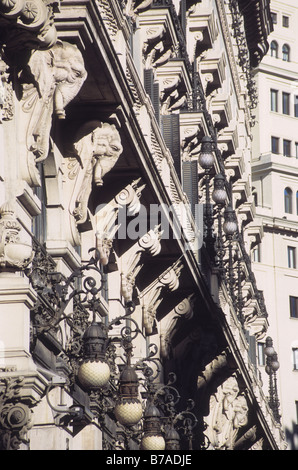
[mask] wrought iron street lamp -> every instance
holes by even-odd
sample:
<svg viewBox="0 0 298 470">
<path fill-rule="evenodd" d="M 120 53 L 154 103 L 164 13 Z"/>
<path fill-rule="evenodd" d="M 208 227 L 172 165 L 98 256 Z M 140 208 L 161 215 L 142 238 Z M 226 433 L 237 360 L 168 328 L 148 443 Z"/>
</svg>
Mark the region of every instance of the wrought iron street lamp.
<svg viewBox="0 0 298 470">
<path fill-rule="evenodd" d="M 211 171 L 213 167 L 215 162 L 214 151 L 214 143 L 211 137 L 205 136 L 202 140 L 201 144 L 201 148 L 198 159 L 200 166 L 204 169 L 205 189 L 205 211 L 204 218 L 206 230 L 205 239 L 206 245 L 210 252 L 212 252 L 214 243 L 213 232 L 213 221 L 212 206 L 210 196 L 210 185 Z"/>
<path fill-rule="evenodd" d="M 218 212 L 218 231 L 216 243 L 216 252 L 218 259 L 218 266 L 220 277 L 223 278 L 225 277 L 225 271 L 223 259 L 225 253 L 223 241 L 222 222 L 222 210 L 226 203 L 227 198 L 227 194 L 225 186 L 225 177 L 221 173 L 217 173 L 214 178 L 214 189 L 212 195 L 213 200 L 217 206 Z"/>
<path fill-rule="evenodd" d="M 266 372 L 269 376 L 269 405 L 272 410 L 274 418 L 278 423 L 280 422 L 279 405 L 280 405 L 278 397 L 277 384 L 277 380 L 276 373 L 280 366 L 278 359 L 278 356 L 273 346 L 273 341 L 271 337 L 267 337 L 265 345 L 264 352 L 266 356 L 266 364 L 265 368 Z"/>
</svg>

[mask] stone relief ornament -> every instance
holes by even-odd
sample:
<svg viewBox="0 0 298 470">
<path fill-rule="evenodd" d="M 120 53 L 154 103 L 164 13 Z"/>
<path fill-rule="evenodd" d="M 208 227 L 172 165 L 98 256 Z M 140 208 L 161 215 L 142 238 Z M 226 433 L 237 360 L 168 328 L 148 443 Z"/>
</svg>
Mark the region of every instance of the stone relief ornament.
<svg viewBox="0 0 298 470">
<path fill-rule="evenodd" d="M 156 318 L 157 310 L 163 299 L 163 290 L 168 290 L 166 291 L 172 292 L 178 289 L 179 285 L 179 280 L 183 266 L 182 262 L 179 259 L 162 274 L 146 289 L 141 293 L 140 298 L 142 306 L 143 312 L 143 322 L 147 336 L 153 334 Z"/>
<path fill-rule="evenodd" d="M 13 91 L 11 83 L 9 81 L 8 65 L 1 59 L 1 53 L 0 56 L 0 122 L 11 120 L 13 117 L 14 112 L 13 97 Z"/>
<path fill-rule="evenodd" d="M 97 121 L 92 121 L 85 124 L 80 130 L 74 144 L 74 148 L 77 160 L 77 171 L 72 174 L 76 174 L 73 195 L 71 201 L 70 210 L 75 219 L 77 224 L 82 224 L 87 220 L 88 210 L 88 202 L 92 188 L 93 183 L 97 186 L 103 186 L 103 177 L 113 168 L 120 156 L 123 150 L 121 143 L 120 135 L 114 124 L 104 123 Z"/>
<path fill-rule="evenodd" d="M 233 450 L 239 429 L 248 424 L 248 407 L 246 397 L 240 393 L 239 386 L 235 376 L 231 376 L 217 389 L 216 393 L 211 396 L 210 401 L 210 413 L 206 419 L 207 429 L 206 434 L 214 450 Z"/>
<path fill-rule="evenodd" d="M 142 253 L 146 252 L 153 257 L 158 255 L 161 250 L 161 241 L 160 243 L 162 233 L 157 225 L 154 230 L 151 230 L 141 237 L 136 244 L 132 247 L 132 253 L 129 253 L 129 258 L 125 260 L 125 270 L 121 272 L 121 293 L 126 303 L 133 301 L 133 293 L 136 280 L 137 276 L 142 268 L 143 264 L 141 260 Z"/>
<path fill-rule="evenodd" d="M 24 386 L 24 378 L 20 376 L 18 377 L 2 377 L 0 380 L 0 450 L 18 450 L 22 443 L 28 443 L 26 435 L 33 425 L 32 416 L 32 410 L 27 405 L 22 403 L 19 401 L 21 388 Z"/>
<path fill-rule="evenodd" d="M 20 240 L 19 234 L 21 230 L 21 227 L 15 216 L 14 212 L 9 203 L 6 203 L 0 209 L 0 271 L 7 270 L 23 270 L 29 265 L 33 257 L 31 245 L 25 243 Z"/>
<path fill-rule="evenodd" d="M 96 247 L 99 253 L 100 262 L 104 266 L 108 265 L 111 250 L 113 245 L 113 240 L 122 223 L 117 222 L 119 211 L 126 209 L 128 215 L 133 216 L 137 214 L 140 210 L 140 197 L 145 185 L 141 183 L 141 177 L 128 185 L 116 195 L 116 197 L 107 204 L 103 204 L 97 207 L 95 215 L 96 235 Z"/>
<path fill-rule="evenodd" d="M 4 26 L 8 26 L 7 31 L 7 36 L 5 41 L 8 48 L 16 47 L 17 44 L 22 48 L 37 48 L 39 49 L 52 47 L 56 43 L 57 37 L 57 32 L 54 24 L 53 13 L 53 5 L 58 1 L 29 0 L 0 0 L 0 27 Z M 14 39 L 11 46 L 10 39 Z"/>
<path fill-rule="evenodd" d="M 59 41 L 50 49 L 45 51 L 39 50 L 34 51 L 29 60 L 27 69 L 22 71 L 20 77 L 23 93 L 21 102 L 25 125 L 25 136 L 27 151 L 27 167 L 22 176 L 32 186 L 39 185 L 39 175 L 36 168 L 36 163 L 43 161 L 48 157 L 50 135 L 53 114 L 60 119 L 65 119 L 65 107 L 75 98 L 82 86 L 87 76 L 82 56 L 78 48 L 74 45 Z"/>
</svg>

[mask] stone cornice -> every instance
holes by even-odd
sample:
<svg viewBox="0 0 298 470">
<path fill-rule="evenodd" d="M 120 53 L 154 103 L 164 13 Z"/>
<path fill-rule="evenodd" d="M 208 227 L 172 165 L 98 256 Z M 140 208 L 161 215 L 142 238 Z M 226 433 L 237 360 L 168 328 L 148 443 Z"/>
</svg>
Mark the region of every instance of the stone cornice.
<svg viewBox="0 0 298 470">
<path fill-rule="evenodd" d="M 244 19 L 246 37 L 250 54 L 251 67 L 256 67 L 260 62 L 268 50 L 267 36 L 273 31 L 273 26 L 270 11 L 270 0 L 259 0 L 247 2 L 247 0 L 238 0 L 239 7 Z"/>
</svg>

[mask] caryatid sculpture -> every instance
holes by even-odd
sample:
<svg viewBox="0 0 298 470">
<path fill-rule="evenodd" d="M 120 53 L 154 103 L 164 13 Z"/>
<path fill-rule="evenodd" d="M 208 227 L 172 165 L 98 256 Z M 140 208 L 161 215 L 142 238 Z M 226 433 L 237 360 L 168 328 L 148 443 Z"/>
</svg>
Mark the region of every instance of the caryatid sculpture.
<svg viewBox="0 0 298 470">
<path fill-rule="evenodd" d="M 104 123 L 100 121 L 92 121 L 85 124 L 79 131 L 76 142 L 74 144 L 78 168 L 71 204 L 71 212 L 76 220 L 77 224 L 81 224 L 86 221 L 88 213 L 87 208 L 93 182 L 97 186 L 103 186 L 103 177 L 113 168 L 120 156 L 123 150 L 119 133 L 114 124 Z"/>
<path fill-rule="evenodd" d="M 49 151 L 50 134 L 52 123 L 52 116 L 56 115 L 59 119 L 65 119 L 65 108 L 75 97 L 79 92 L 87 76 L 82 55 L 76 45 L 65 42 L 59 41 L 49 50 L 35 50 L 30 57 L 26 70 L 24 69 L 20 77 L 22 84 L 23 93 L 21 102 L 22 110 L 27 118 L 23 118 L 25 141 L 27 148 L 27 167 L 23 165 L 22 170 L 22 176 L 31 185 L 39 185 L 39 174 L 36 169 L 36 163 L 43 161 L 47 158 Z"/>
</svg>

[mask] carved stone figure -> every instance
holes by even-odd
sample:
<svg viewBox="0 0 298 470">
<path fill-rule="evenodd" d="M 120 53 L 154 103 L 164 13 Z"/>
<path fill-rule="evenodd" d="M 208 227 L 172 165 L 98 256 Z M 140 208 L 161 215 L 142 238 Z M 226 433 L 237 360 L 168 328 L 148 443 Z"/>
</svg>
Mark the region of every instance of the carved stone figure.
<svg viewBox="0 0 298 470">
<path fill-rule="evenodd" d="M 70 209 L 78 224 L 84 223 L 87 218 L 87 207 L 93 181 L 98 186 L 103 185 L 103 177 L 113 168 L 122 152 L 122 147 L 119 133 L 115 125 L 98 121 L 92 121 L 83 126 L 80 130 L 74 145 L 76 155 L 78 162 L 77 164 L 78 170 Z"/>
<path fill-rule="evenodd" d="M 23 177 L 31 185 L 39 185 L 39 177 L 36 168 L 36 163 L 44 160 L 48 157 L 50 133 L 52 124 L 52 115 L 54 114 L 60 119 L 65 119 L 65 108 L 78 93 L 85 80 L 87 75 L 81 53 L 76 46 L 68 43 L 59 41 L 51 49 L 44 51 L 37 50 L 33 52 L 28 63 L 27 69 L 22 72 L 20 78 L 23 83 L 23 94 L 21 102 L 22 109 L 27 119 L 24 119 L 27 123 L 24 130 L 27 149 L 28 153 L 27 162 L 28 168 L 23 173 Z"/>
<path fill-rule="evenodd" d="M 233 449 L 239 429 L 247 424 L 248 420 L 248 408 L 246 399 L 240 392 L 236 377 L 231 376 L 220 386 L 215 394 L 210 397 L 210 413 L 206 420 L 208 427 L 206 432 L 211 444 L 214 449 Z"/>
</svg>

